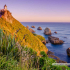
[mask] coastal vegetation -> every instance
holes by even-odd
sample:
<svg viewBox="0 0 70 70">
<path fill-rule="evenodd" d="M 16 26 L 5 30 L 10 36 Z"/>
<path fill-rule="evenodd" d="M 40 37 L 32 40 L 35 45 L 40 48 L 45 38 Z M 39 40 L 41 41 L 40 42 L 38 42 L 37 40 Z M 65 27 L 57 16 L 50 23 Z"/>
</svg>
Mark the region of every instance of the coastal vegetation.
<svg viewBox="0 0 70 70">
<path fill-rule="evenodd" d="M 4 32 L 3 34 L 3 30 L 0 29 L 0 70 L 59 70 L 68 69 L 68 67 L 66 66 L 53 66 L 52 63 L 56 63 L 57 62 L 53 59 L 48 57 L 44 51 L 42 51 L 40 52 L 40 56 L 37 56 L 37 52 L 30 48 L 23 46 L 22 46 L 18 43 L 17 42 L 15 39 L 15 37 L 11 38 L 10 34 L 8 37 Z"/>
<path fill-rule="evenodd" d="M 42 41 L 46 40 L 45 39 L 43 36 L 35 34 L 34 32 L 33 35 L 40 39 Z"/>
</svg>

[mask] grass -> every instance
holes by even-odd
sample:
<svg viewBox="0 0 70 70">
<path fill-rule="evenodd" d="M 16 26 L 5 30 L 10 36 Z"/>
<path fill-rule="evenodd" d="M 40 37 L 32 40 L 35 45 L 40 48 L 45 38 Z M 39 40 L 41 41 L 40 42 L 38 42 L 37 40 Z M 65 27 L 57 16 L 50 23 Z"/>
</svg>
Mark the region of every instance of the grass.
<svg viewBox="0 0 70 70">
<path fill-rule="evenodd" d="M 40 39 L 42 41 L 46 40 L 45 39 L 43 36 L 35 34 L 34 32 L 33 35 Z"/>
<path fill-rule="evenodd" d="M 42 41 L 44 41 L 46 39 L 42 36 L 40 35 L 35 36 L 37 37 Z"/>
</svg>

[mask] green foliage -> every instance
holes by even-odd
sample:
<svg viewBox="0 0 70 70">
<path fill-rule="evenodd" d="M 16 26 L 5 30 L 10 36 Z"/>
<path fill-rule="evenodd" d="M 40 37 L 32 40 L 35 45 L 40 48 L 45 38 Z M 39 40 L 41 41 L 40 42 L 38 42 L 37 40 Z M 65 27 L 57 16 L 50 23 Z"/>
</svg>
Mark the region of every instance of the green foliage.
<svg viewBox="0 0 70 70">
<path fill-rule="evenodd" d="M 43 51 L 41 51 L 40 54 L 42 57 L 47 57 L 46 53 Z"/>
<path fill-rule="evenodd" d="M 68 69 L 66 70 L 70 69 L 66 66 L 53 66 L 52 63 L 56 63 L 57 62 L 53 59 L 48 57 L 47 56 L 43 50 L 41 53 L 40 51 L 40 55 L 43 56 L 39 58 L 39 68 L 43 70 L 61 70 L 66 69 L 64 70 Z"/>
<path fill-rule="evenodd" d="M 7 59 L 10 57 L 14 57 L 14 59 L 17 59 L 17 57 L 19 61 L 19 57 L 18 48 L 14 46 L 16 46 L 15 38 L 13 36 L 13 40 L 10 35 L 8 36 L 5 35 L 1 29 L 0 30 L 0 56 L 5 55 L 7 55 Z"/>
<path fill-rule="evenodd" d="M 41 70 L 44 65 L 45 60 L 42 56 L 39 60 L 39 67 Z"/>
<path fill-rule="evenodd" d="M 14 60 L 11 58 L 7 60 L 6 61 L 6 56 L 2 56 L 2 58 L 0 55 L 0 70 L 17 70 L 18 68 L 18 62 L 15 60 Z"/>
</svg>

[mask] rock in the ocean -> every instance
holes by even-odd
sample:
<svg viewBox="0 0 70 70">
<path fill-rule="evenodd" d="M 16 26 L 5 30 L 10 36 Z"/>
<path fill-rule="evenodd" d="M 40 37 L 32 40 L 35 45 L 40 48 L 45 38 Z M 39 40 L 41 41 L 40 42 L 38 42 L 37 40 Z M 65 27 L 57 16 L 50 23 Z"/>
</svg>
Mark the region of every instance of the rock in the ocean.
<svg viewBox="0 0 70 70">
<path fill-rule="evenodd" d="M 27 24 L 26 28 L 29 29 L 29 26 Z"/>
<path fill-rule="evenodd" d="M 35 31 L 34 30 L 30 28 L 30 30 L 29 28 L 30 32 L 34 33 Z"/>
<path fill-rule="evenodd" d="M 46 43 L 49 43 L 49 40 L 46 40 Z"/>
<path fill-rule="evenodd" d="M 63 38 L 68 38 L 66 37 L 65 37 Z"/>
<path fill-rule="evenodd" d="M 67 55 L 70 56 L 70 47 L 65 51 L 67 51 Z"/>
<path fill-rule="evenodd" d="M 30 26 L 33 28 L 35 28 L 35 26 Z"/>
<path fill-rule="evenodd" d="M 62 44 L 65 43 L 61 40 L 59 40 L 59 38 L 51 36 L 49 36 L 48 39 L 52 44 Z"/>
<path fill-rule="evenodd" d="M 51 35 L 51 30 L 49 28 L 45 28 L 44 33 L 46 35 Z"/>
<path fill-rule="evenodd" d="M 42 30 L 42 28 L 40 27 L 38 27 L 37 30 Z"/>
<path fill-rule="evenodd" d="M 56 30 L 54 33 L 57 34 Z"/>
</svg>

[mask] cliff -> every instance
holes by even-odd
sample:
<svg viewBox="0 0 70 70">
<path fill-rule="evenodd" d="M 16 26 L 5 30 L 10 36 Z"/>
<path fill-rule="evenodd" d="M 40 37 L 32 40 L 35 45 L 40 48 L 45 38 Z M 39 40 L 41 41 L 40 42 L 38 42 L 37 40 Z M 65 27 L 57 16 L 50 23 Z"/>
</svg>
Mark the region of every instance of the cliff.
<svg viewBox="0 0 70 70">
<path fill-rule="evenodd" d="M 0 28 L 3 29 L 4 33 L 8 34 L 7 35 L 11 34 L 13 38 L 14 34 L 15 35 L 15 39 L 23 46 L 25 46 L 29 47 L 38 52 L 39 55 L 40 51 L 44 51 L 47 52 L 48 50 L 44 44 L 42 43 L 40 39 L 35 36 L 24 26 L 18 21 L 14 18 L 13 17 L 9 11 L 8 10 L 6 11 L 2 11 L 0 14 L 1 14 L 0 23 Z"/>
</svg>

